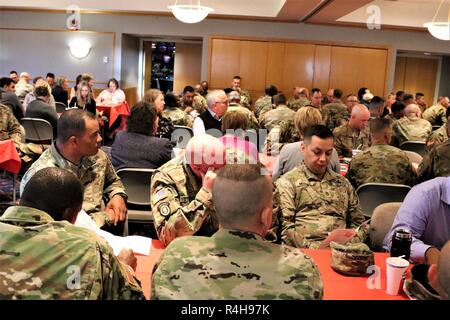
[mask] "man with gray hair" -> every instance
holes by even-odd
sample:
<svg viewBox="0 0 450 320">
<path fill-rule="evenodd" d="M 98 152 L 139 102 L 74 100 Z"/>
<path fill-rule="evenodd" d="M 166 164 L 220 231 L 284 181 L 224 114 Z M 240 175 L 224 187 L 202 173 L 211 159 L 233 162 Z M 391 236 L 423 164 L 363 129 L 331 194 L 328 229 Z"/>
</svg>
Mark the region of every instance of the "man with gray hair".
<svg viewBox="0 0 450 320">
<path fill-rule="evenodd" d="M 176 239 L 168 246 L 153 275 L 151 299 L 293 299 L 300 300 L 321 299 L 323 295 L 323 286 L 319 271 L 311 259 L 296 248 L 270 243 L 263 240 L 272 223 L 272 184 L 270 176 L 260 174 L 264 168 L 261 164 L 233 165 L 226 166 L 219 170 L 213 188 L 213 198 L 219 223 L 219 229 L 211 238 L 194 236 Z M 249 195 L 248 190 L 253 190 Z"/>
<path fill-rule="evenodd" d="M 177 156 L 156 170 L 152 178 L 150 195 L 155 227 L 159 239 L 164 245 L 168 245 L 175 238 L 188 235 L 211 235 L 216 231 L 218 226 L 215 217 L 211 194 L 215 176 L 214 171 L 225 164 L 225 147 L 219 140 L 207 134 L 195 135 L 189 142 L 185 151 L 180 152 Z"/>
<path fill-rule="evenodd" d="M 415 104 L 410 104 L 404 109 L 405 116 L 396 122 L 393 126 L 393 131 L 396 139 L 396 143 L 400 146 L 403 142 L 408 141 L 419 141 L 426 142 L 428 138 L 432 131 L 432 127 L 430 123 L 424 119 L 421 118 L 421 112 L 419 107 Z"/>
<path fill-rule="evenodd" d="M 216 133 L 219 137 L 221 134 L 221 120 L 223 116 L 227 110 L 228 106 L 228 101 L 226 93 L 222 90 L 212 90 L 207 96 L 207 103 L 208 107 L 207 110 L 202 113 L 194 120 L 193 129 L 194 135 L 206 133 L 216 136 Z"/>
<path fill-rule="evenodd" d="M 241 95 L 236 91 L 232 91 L 227 95 L 228 97 L 229 105 L 227 111 L 228 112 L 233 111 L 237 111 L 242 113 L 248 118 L 249 122 L 249 127 L 252 129 L 258 130 L 259 129 L 259 125 L 258 121 L 252 111 L 251 111 L 247 108 L 243 107 L 240 103 L 241 99 Z"/>
<path fill-rule="evenodd" d="M 22 72 L 20 75 L 20 79 L 17 83 L 15 87 L 15 92 L 20 101 L 22 102 L 26 95 L 31 92 L 33 91 L 33 87 L 30 83 L 29 85 L 30 75 L 26 72 Z"/>
</svg>

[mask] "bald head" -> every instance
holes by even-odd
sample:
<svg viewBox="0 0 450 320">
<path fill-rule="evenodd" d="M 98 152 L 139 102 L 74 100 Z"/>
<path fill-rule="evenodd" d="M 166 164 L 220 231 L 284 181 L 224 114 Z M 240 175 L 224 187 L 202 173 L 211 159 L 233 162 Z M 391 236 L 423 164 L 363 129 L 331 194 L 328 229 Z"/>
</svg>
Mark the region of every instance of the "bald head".
<svg viewBox="0 0 450 320">
<path fill-rule="evenodd" d="M 205 174 L 210 169 L 214 170 L 222 167 L 225 163 L 225 147 L 219 140 L 212 136 L 207 134 L 199 134 L 190 139 L 186 147 L 186 152 L 185 156 L 187 162 L 196 175 L 200 177 L 202 173 Z"/>
<path fill-rule="evenodd" d="M 367 125 L 368 121 L 370 117 L 370 113 L 366 106 L 365 106 L 361 104 L 357 104 L 352 108 L 351 117 L 351 118 L 349 122 L 349 126 L 354 130 L 360 130 L 364 129 Z"/>
<path fill-rule="evenodd" d="M 405 116 L 410 116 L 410 117 L 414 116 L 419 117 L 421 116 L 421 111 L 418 105 L 414 104 L 411 104 L 407 105 L 404 111 Z"/>
<path fill-rule="evenodd" d="M 269 175 L 264 174 L 265 167 L 259 164 L 231 164 L 225 166 L 217 172 L 217 176 L 214 183 L 212 195 L 214 204 L 219 222 L 221 226 L 229 229 L 250 230 L 261 222 L 260 214 L 267 209 L 272 210 L 272 183 Z"/>
</svg>

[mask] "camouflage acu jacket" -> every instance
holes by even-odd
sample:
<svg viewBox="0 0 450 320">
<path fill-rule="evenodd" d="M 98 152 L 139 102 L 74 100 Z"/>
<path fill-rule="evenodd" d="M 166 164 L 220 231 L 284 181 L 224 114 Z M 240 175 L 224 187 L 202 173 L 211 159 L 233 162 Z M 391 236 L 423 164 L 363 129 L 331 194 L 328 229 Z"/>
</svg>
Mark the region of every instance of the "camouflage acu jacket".
<svg viewBox="0 0 450 320">
<path fill-rule="evenodd" d="M 76 227 L 66 221 L 55 221 L 45 212 L 33 208 L 17 206 L 9 208 L 0 219 L 0 295 L 0 299 L 132 299 L 145 299 L 139 281 L 125 272 L 123 265 L 117 260 L 108 244 L 93 232 L 87 229 Z"/>
<path fill-rule="evenodd" d="M 275 203 L 281 211 L 280 219 L 282 228 L 281 233 L 282 241 L 286 244 L 303 248 L 318 248 L 323 240 L 327 237 L 329 232 L 339 228 L 356 228 L 365 221 L 355 190 L 344 177 L 328 169 L 322 179 L 310 171 L 304 163 L 279 178 L 276 182 L 276 188 Z M 368 230 L 361 228 L 355 241 L 363 241 Z"/>
<path fill-rule="evenodd" d="M 49 167 L 56 167 L 68 170 L 77 176 L 80 180 L 84 188 L 84 198 L 82 208 L 89 214 L 99 227 L 110 222 L 109 216 L 101 211 L 102 201 L 104 199 L 106 204 L 114 196 L 118 194 L 122 196 L 126 199 L 126 195 L 123 184 L 117 175 L 109 158 L 100 148 L 95 156 L 83 157 L 78 165 L 72 163 L 64 158 L 57 150 L 54 143 L 50 149 L 46 150 L 24 175 L 21 182 L 20 189 L 21 195 L 26 184 L 35 173 L 41 169 Z"/>
<path fill-rule="evenodd" d="M 259 235 L 243 231 L 221 229 L 210 238 L 197 236 L 180 238 L 172 242 L 163 255 L 153 275 L 151 299 L 280 299 L 323 299 L 323 284 L 318 269 L 309 257 L 296 248 L 264 242 Z"/>
<path fill-rule="evenodd" d="M 356 188 L 365 183 L 386 183 L 403 184 L 413 186 L 416 182 L 416 174 L 408 157 L 405 152 L 395 147 L 384 144 L 374 145 L 355 156 L 350 163 L 349 169 L 347 173 L 347 177 L 354 187 Z"/>
<path fill-rule="evenodd" d="M 202 181 L 194 174 L 185 160 L 185 153 L 181 152 L 178 156 L 174 158 L 156 170 L 152 178 L 150 195 L 151 199 L 151 204 L 155 227 L 160 241 L 167 245 L 173 240 L 178 237 L 189 235 L 211 235 L 218 229 L 218 224 L 215 218 L 215 212 L 213 208 L 211 193 L 202 188 Z"/>
</svg>

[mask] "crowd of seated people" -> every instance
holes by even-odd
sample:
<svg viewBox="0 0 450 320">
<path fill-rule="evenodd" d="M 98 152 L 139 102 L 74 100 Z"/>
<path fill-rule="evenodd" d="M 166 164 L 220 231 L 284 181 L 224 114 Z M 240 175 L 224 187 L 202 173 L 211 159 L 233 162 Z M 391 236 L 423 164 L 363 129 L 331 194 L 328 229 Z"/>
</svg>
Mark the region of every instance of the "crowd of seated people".
<svg viewBox="0 0 450 320">
<path fill-rule="evenodd" d="M 447 263 L 450 231 L 442 227 L 450 225 L 447 194 L 450 189 L 449 110 L 447 97 L 440 97 L 435 105 L 428 107 L 422 94 L 391 93 L 384 99 L 362 87 L 356 95 L 336 88 L 322 92 L 319 88 L 296 87 L 290 100 L 272 84 L 265 89 L 265 95 L 253 101 L 248 91 L 242 88 L 240 76 L 233 77 L 229 88 L 210 88 L 207 82 L 185 87 L 180 95 L 149 88 L 140 101 L 131 106 L 125 129 L 114 136 L 110 158 L 99 146 L 102 140 L 96 105 L 115 105 L 126 101 L 117 79 L 109 79 L 106 88 L 95 98 L 92 75 L 80 74 L 70 95 L 67 77 L 50 74 L 28 86 L 29 74 L 12 73 L 10 77 L 0 79 L 1 98 L 0 134 L 1 140 L 12 139 L 20 152 L 24 147 L 24 132 L 19 123 L 22 116 L 44 119 L 52 124 L 55 140 L 30 167 L 22 178 L 20 205 L 0 218 L 0 234 L 6 231 L 16 212 L 37 210 L 49 226 L 63 220 L 70 239 L 88 237 L 73 233 L 70 224 L 81 208 L 103 229 L 122 235 L 127 221 L 127 191 L 115 170 L 123 168 L 144 168 L 156 170 L 148 184 L 153 222 L 158 238 L 167 249 L 153 276 L 152 297 L 161 299 L 256 298 L 260 295 L 276 298 L 319 299 L 323 298 L 323 285 L 317 269 L 304 254 L 294 248 L 319 248 L 330 233 L 338 229 L 350 229 L 354 234 L 348 243 L 368 243 L 368 222 L 363 214 L 356 189 L 367 182 L 406 184 L 423 193 L 439 207 L 423 206 L 411 222 L 412 207 L 420 196 L 408 196 L 393 225 L 412 229 L 417 261 L 441 267 Z M 239 275 L 241 270 L 228 268 L 226 259 L 215 261 L 206 257 L 211 253 L 228 252 L 227 257 L 237 263 L 255 257 L 249 266 L 260 279 L 229 279 L 228 283 L 237 286 L 246 284 L 254 289 L 225 294 L 207 290 L 191 290 L 191 281 L 208 288 L 216 282 L 194 273 L 180 273 L 178 265 L 193 261 Z M 55 214 L 49 199 L 34 200 L 35 181 L 56 179 L 64 190 L 67 170 L 83 188 L 80 200 L 69 207 L 58 207 L 64 214 Z M 127 281 L 126 289 L 112 288 L 116 298 L 141 298 L 142 288 L 133 281 L 135 274 L 118 259 L 109 257 L 117 281 Z M 190 127 L 193 134 L 186 147 L 175 155 L 172 136 L 175 126 Z M 405 141 L 422 142 L 426 155 L 421 163 L 414 166 L 408 155 L 401 148 Z M 292 286 L 283 286 L 292 264 L 299 266 L 299 272 L 310 280 Z M 431 273 L 441 295 L 448 298 L 446 275 Z M 49 101 L 52 93 L 55 101 L 67 104 L 68 109 L 59 115 Z M 269 261 L 280 268 L 262 267 L 260 261 Z M 349 164 L 348 174 L 341 172 L 341 162 Z M 272 156 L 274 163 L 261 163 L 266 155 Z M 431 223 L 417 227 L 418 221 L 424 217 Z M 270 283 L 277 290 L 270 290 L 261 282 Z M 184 290 L 170 291 L 172 286 L 182 286 Z M 390 249 L 389 234 L 385 240 L 385 248 Z M 234 246 L 246 248 L 232 254 Z M 255 130 L 257 138 L 249 134 L 249 130 Z M 18 90 L 14 79 L 21 79 Z M 79 187 L 70 180 L 71 188 Z M 434 132 L 432 125 L 441 126 Z M 7 263 L 18 263 L 11 259 Z"/>
</svg>

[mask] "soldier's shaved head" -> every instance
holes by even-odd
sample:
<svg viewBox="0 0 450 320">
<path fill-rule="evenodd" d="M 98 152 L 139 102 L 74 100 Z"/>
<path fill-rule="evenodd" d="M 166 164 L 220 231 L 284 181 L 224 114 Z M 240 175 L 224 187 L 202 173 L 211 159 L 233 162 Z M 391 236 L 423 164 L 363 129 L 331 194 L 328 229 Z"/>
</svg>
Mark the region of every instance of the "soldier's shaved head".
<svg viewBox="0 0 450 320">
<path fill-rule="evenodd" d="M 186 155 L 185 153 L 186 160 L 189 165 L 199 177 L 202 173 L 206 173 L 208 169 L 217 169 L 225 165 L 225 147 L 221 141 L 210 135 L 206 134 L 199 134 L 190 139 L 186 147 Z"/>
<path fill-rule="evenodd" d="M 25 186 L 20 201 L 20 205 L 41 210 L 47 213 L 56 221 L 66 220 L 74 223 L 78 212 L 81 210 L 83 199 L 83 186 L 77 177 L 72 173 L 64 169 L 53 167 L 49 167 L 37 171 L 31 178 Z"/>
<path fill-rule="evenodd" d="M 421 111 L 418 105 L 414 104 L 410 104 L 408 105 L 407 105 L 404 111 L 405 116 L 415 116 L 420 117 Z"/>
<path fill-rule="evenodd" d="M 265 167 L 260 164 L 231 164 L 225 166 L 217 172 L 217 176 L 213 188 L 213 201 L 219 222 L 222 227 L 232 229 L 249 230 L 242 228 L 254 226 L 260 222 L 260 214 L 269 207 L 272 211 L 272 183 L 269 175 L 264 174 Z"/>
<path fill-rule="evenodd" d="M 357 104 L 352 108 L 351 117 L 349 122 L 349 126 L 354 130 L 361 130 L 365 128 L 367 124 L 370 117 L 370 113 L 366 106 L 361 104 Z"/>
</svg>

